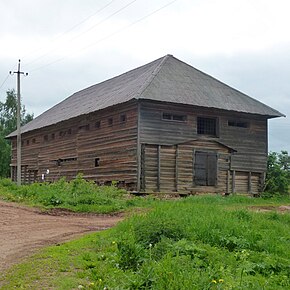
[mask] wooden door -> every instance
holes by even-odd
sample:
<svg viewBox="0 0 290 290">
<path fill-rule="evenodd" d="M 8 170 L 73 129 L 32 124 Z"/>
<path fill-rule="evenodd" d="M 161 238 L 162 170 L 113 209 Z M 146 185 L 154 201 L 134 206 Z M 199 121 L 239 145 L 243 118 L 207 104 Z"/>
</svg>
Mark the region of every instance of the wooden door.
<svg viewBox="0 0 290 290">
<path fill-rule="evenodd" d="M 214 186 L 216 185 L 217 175 L 217 154 L 213 152 L 210 152 L 196 151 L 195 154 L 194 176 L 194 182 L 196 185 L 205 186 Z"/>
</svg>

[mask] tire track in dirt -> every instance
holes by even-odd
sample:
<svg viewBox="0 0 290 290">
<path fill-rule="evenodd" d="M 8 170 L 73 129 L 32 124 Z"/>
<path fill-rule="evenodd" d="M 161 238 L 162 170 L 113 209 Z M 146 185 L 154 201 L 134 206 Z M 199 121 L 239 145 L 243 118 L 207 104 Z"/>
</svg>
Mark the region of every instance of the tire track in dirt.
<svg viewBox="0 0 290 290">
<path fill-rule="evenodd" d="M 46 212 L 33 208 L 26 207 L 15 203 L 0 201 L 0 273 L 2 273 L 14 264 L 18 263 L 25 257 L 32 254 L 38 249 L 46 246 L 60 243 L 81 235 L 85 233 L 103 230 L 111 227 L 124 218 L 122 215 L 109 215 L 81 214 L 73 213 L 66 210 L 54 210 Z"/>
</svg>

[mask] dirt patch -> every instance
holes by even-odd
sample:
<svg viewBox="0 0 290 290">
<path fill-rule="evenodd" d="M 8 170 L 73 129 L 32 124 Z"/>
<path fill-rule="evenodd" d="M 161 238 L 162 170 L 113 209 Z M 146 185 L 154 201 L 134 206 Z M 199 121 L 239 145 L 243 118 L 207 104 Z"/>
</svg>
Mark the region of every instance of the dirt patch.
<svg viewBox="0 0 290 290">
<path fill-rule="evenodd" d="M 0 273 L 7 269 L 12 265 L 18 262 L 23 258 L 35 252 L 38 248 L 63 242 L 85 233 L 103 230 L 112 227 L 119 221 L 123 219 L 123 215 L 105 215 L 85 214 L 73 213 L 67 210 L 53 210 L 46 212 L 33 208 L 29 208 L 18 204 L 0 201 Z"/>
<path fill-rule="evenodd" d="M 283 205 L 278 207 L 276 206 L 252 206 L 248 208 L 251 210 L 253 210 L 259 212 L 268 212 L 272 211 L 283 212 L 289 212 L 290 214 L 290 205 Z"/>
</svg>

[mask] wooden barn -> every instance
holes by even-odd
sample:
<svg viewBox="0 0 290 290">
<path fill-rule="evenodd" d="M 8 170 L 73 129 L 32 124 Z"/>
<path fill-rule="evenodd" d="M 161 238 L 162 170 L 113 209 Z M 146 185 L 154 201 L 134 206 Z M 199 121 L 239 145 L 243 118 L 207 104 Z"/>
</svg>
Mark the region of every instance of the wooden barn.
<svg viewBox="0 0 290 290">
<path fill-rule="evenodd" d="M 284 116 L 281 113 L 181 61 L 169 54 L 159 59 L 113 78 L 79 91 L 48 110 L 21 128 L 22 136 L 22 183 L 29 183 L 43 179 L 47 181 L 54 181 L 64 176 L 68 179 L 74 179 L 79 172 L 86 178 L 100 184 L 108 184 L 114 181 L 132 191 L 145 192 L 171 192 L 188 193 L 193 192 L 232 193 L 247 193 L 256 194 L 260 192 L 264 184 L 268 148 L 267 119 Z M 13 180 L 16 180 L 16 131 L 7 136 L 12 142 L 12 151 L 11 172 Z"/>
</svg>

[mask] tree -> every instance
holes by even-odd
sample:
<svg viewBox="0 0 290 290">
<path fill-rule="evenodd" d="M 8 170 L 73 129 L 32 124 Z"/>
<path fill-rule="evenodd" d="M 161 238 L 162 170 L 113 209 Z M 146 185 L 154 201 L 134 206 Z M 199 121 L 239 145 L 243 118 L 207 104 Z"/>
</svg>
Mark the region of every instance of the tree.
<svg viewBox="0 0 290 290">
<path fill-rule="evenodd" d="M 289 190 L 290 180 L 290 157 L 287 151 L 281 151 L 281 153 L 274 152 L 270 152 L 268 156 L 267 169 L 266 180 L 265 185 L 265 189 L 264 191 L 273 193 L 274 194 L 278 193 L 283 194 L 287 194 Z"/>
<path fill-rule="evenodd" d="M 10 171 L 11 149 L 11 145 L 9 141 L 4 138 L 12 132 L 17 129 L 17 98 L 16 94 L 14 90 L 8 90 L 5 102 L 0 102 L 0 177 L 7 177 L 10 175 Z M 26 114 L 26 110 L 24 105 L 22 105 L 21 110 L 21 126 L 27 123 L 33 119 L 33 114 Z"/>
</svg>

